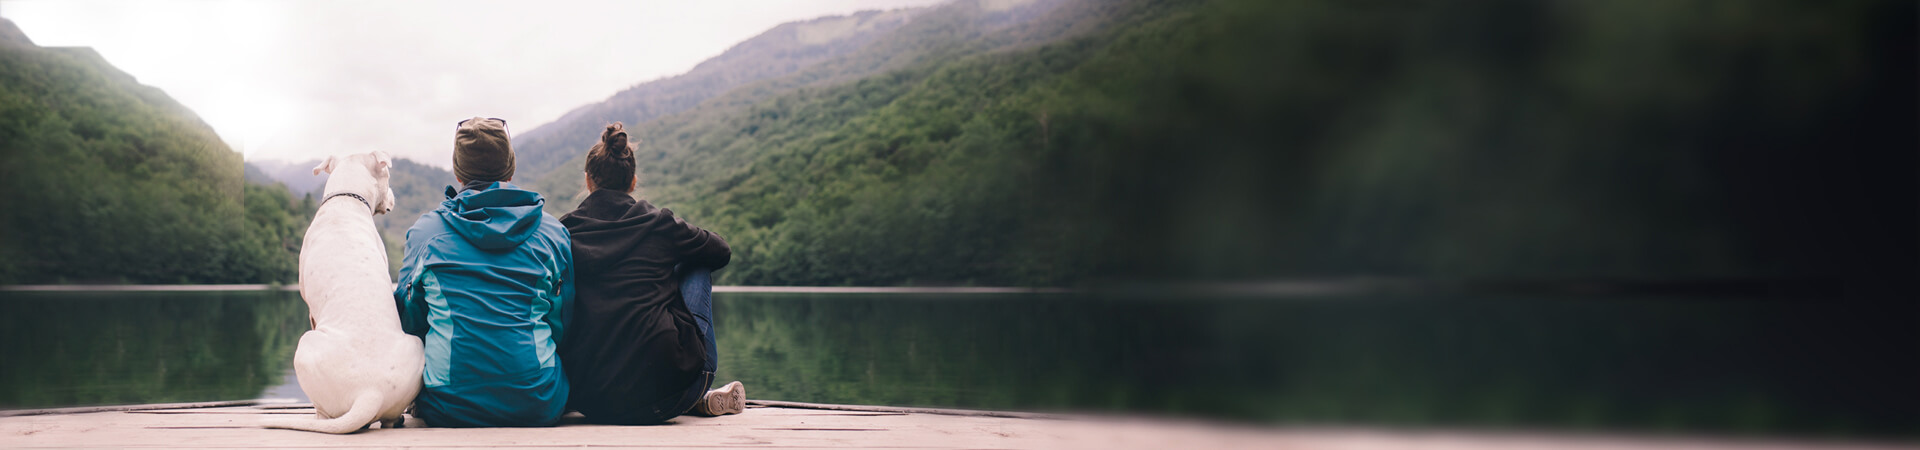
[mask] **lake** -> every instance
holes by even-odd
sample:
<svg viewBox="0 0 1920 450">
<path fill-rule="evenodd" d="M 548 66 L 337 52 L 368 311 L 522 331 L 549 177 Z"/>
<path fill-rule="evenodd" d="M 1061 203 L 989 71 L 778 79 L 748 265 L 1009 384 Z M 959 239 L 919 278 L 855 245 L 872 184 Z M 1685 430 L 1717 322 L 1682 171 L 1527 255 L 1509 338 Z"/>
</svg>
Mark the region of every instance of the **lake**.
<svg viewBox="0 0 1920 450">
<path fill-rule="evenodd" d="M 1131 294 L 841 294 L 717 293 L 716 316 L 721 358 L 718 382 L 742 380 L 753 398 L 808 402 L 1189 416 L 1258 423 L 1429 428 L 1494 428 L 1834 436 L 1913 436 L 1920 427 L 1919 323 L 1908 305 L 1729 296 L 1309 294 L 1180 294 L 1157 291 Z M 84 293 L 0 292 L 0 409 L 302 397 L 289 367 L 297 337 L 307 329 L 305 306 L 294 292 Z"/>
</svg>

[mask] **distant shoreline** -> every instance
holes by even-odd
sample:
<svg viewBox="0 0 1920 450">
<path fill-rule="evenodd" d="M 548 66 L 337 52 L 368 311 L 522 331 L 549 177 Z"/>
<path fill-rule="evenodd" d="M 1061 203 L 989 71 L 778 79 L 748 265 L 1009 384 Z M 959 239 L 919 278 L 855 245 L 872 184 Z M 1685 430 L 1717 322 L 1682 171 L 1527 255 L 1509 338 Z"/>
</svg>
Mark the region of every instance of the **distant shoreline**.
<svg viewBox="0 0 1920 450">
<path fill-rule="evenodd" d="M 913 293 L 965 294 L 1044 293 L 1066 293 L 1074 291 L 1063 288 L 993 287 L 841 287 L 819 286 L 714 286 L 714 292 L 725 293 L 804 293 L 827 294 L 890 294 Z M 233 292 L 256 291 L 299 291 L 299 284 L 281 285 L 253 284 L 201 284 L 197 285 L 14 285 L 0 286 L 0 292 Z"/>
</svg>

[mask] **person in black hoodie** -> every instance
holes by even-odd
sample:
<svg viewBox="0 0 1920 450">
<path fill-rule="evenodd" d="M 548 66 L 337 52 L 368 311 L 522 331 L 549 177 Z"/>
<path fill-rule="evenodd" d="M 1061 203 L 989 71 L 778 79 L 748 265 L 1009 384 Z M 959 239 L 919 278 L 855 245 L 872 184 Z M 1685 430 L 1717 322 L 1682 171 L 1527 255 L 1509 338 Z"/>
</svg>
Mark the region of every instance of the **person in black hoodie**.
<svg viewBox="0 0 1920 450">
<path fill-rule="evenodd" d="M 601 141 L 590 148 L 585 166 L 586 186 L 591 192 L 578 208 L 559 219 L 571 234 L 575 273 L 575 314 L 558 352 L 572 388 L 567 406 L 584 414 L 589 422 L 607 424 L 656 424 L 686 413 L 713 415 L 740 413 L 744 407 L 744 387 L 739 381 L 708 391 L 718 363 L 711 322 L 711 271 L 724 267 L 731 259 L 730 247 L 721 236 L 691 225 L 668 210 L 630 196 L 637 183 L 633 152 L 622 123 L 613 123 L 604 130 Z"/>
</svg>

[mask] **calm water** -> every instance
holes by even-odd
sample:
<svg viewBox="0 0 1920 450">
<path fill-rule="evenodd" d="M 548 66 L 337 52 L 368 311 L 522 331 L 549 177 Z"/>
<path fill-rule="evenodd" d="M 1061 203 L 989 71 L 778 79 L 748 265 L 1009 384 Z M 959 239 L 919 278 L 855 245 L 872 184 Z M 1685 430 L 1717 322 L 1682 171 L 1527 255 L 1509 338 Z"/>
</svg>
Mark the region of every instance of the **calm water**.
<svg viewBox="0 0 1920 450">
<path fill-rule="evenodd" d="M 754 399 L 1043 411 L 1128 411 L 1270 423 L 1430 427 L 1498 427 L 1814 435 L 1914 435 L 1920 428 L 1920 321 L 1909 307 L 1730 298 L 1327 296 L 1268 298 L 1194 298 L 1171 296 L 849 294 L 817 295 L 720 293 L 716 302 L 721 356 L 719 380 L 743 380 Z M 299 397 L 288 368 L 295 342 L 306 327 L 304 306 L 295 293 L 0 293 L 0 408 Z"/>
</svg>

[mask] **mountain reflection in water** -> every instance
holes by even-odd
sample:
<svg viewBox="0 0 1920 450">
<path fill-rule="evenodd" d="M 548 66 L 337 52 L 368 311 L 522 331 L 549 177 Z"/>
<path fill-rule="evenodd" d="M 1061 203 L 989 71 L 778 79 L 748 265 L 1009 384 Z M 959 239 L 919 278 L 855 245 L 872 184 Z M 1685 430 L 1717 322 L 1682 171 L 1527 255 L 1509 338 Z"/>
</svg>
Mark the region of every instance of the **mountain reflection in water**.
<svg viewBox="0 0 1920 450">
<path fill-rule="evenodd" d="M 802 294 L 722 292 L 715 296 L 721 358 L 718 382 L 744 380 L 752 398 L 811 402 L 1038 411 L 1121 412 L 1203 417 L 1260 423 L 1834 436 L 1912 436 L 1920 424 L 1911 349 L 1920 336 L 1910 309 L 1897 302 L 1848 303 L 1752 296 L 1344 293 L 1245 295 L 1157 293 L 1143 294 Z M 0 319 L 0 407 L 13 408 L 283 397 L 299 391 L 288 371 L 294 344 L 306 327 L 304 306 L 293 292 L 203 293 L 4 293 L 0 301 L 11 313 Z"/>
</svg>

